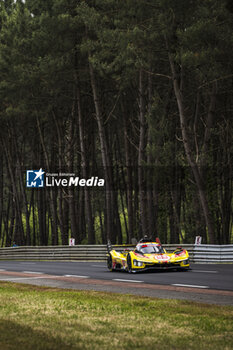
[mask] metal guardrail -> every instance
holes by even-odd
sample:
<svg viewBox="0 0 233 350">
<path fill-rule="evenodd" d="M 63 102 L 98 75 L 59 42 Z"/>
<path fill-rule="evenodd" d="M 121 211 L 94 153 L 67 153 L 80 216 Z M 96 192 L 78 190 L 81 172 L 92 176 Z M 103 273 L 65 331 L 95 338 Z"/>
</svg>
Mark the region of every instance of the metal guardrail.
<svg viewBox="0 0 233 350">
<path fill-rule="evenodd" d="M 0 260 L 38 260 L 71 261 L 106 261 L 107 248 L 106 245 L 78 245 L 76 246 L 36 246 L 32 247 L 30 246 L 14 247 L 0 248 Z M 191 262 L 198 263 L 226 263 L 233 262 L 233 245 L 199 245 L 185 244 L 181 246 L 187 250 L 188 250 Z M 113 249 L 119 251 L 127 248 L 132 249 L 136 246 L 130 245 L 113 245 Z M 175 250 L 179 245 L 172 244 L 164 244 L 163 246 L 166 250 L 169 253 Z"/>
<path fill-rule="evenodd" d="M 233 245 L 204 245 L 200 244 L 202 245 L 194 245 L 194 254 L 193 256 L 194 262 L 199 263 L 228 263 L 233 262 Z"/>
<path fill-rule="evenodd" d="M 73 260 L 82 261 L 102 261 L 106 259 L 106 254 L 107 250 L 105 245 L 92 245 L 94 246 L 86 245 L 78 246 L 39 246 L 31 247 L 25 246 L 20 247 L 0 248 L 0 260 L 53 260 L 60 261 L 58 260 L 69 261 Z"/>
</svg>

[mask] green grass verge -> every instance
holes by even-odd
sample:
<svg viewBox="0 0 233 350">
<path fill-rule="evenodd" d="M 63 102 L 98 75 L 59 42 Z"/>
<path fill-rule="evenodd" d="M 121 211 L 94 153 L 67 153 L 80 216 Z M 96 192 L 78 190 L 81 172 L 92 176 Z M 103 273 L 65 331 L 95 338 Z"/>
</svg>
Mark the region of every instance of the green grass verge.
<svg viewBox="0 0 233 350">
<path fill-rule="evenodd" d="M 90 291 L 75 291 L 0 282 L 0 349 L 4 350 L 13 349 L 21 350 L 34 349 L 60 349 L 90 349 L 94 350 L 101 349 L 183 349 L 233 349 L 233 307 L 216 306 L 185 301 L 156 299 L 136 296 L 105 293 Z"/>
</svg>

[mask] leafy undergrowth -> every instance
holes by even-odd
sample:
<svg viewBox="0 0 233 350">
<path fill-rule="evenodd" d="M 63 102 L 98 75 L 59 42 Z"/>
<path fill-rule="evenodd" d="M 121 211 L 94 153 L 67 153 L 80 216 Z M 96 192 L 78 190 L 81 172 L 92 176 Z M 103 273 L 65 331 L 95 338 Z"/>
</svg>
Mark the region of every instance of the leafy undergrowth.
<svg viewBox="0 0 233 350">
<path fill-rule="evenodd" d="M 154 299 L 128 295 L 123 295 L 90 291 L 75 291 L 0 282 L 0 349 L 4 350 L 13 349 L 21 350 L 34 349 L 57 349 L 61 350 L 70 349 L 122 349 L 213 349 L 233 349 L 233 307 L 216 306 L 185 301 Z"/>
</svg>

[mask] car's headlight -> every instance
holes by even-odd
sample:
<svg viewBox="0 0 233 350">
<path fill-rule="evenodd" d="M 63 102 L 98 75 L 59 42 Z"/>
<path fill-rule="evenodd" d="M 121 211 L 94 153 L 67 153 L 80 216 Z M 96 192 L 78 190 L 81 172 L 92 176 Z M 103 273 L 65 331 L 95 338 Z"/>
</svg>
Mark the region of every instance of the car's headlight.
<svg viewBox="0 0 233 350">
<path fill-rule="evenodd" d="M 139 267 L 143 266 L 143 262 L 135 260 L 133 260 L 133 264 L 136 266 L 140 266 Z"/>
</svg>

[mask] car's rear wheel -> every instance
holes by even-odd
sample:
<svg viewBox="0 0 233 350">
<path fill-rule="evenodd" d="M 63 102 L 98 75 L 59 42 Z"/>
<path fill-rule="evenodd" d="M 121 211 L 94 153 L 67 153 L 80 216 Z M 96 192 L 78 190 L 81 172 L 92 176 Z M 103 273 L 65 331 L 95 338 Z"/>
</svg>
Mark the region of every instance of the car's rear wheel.
<svg viewBox="0 0 233 350">
<path fill-rule="evenodd" d="M 109 270 L 110 271 L 112 271 L 110 272 L 114 271 L 112 264 L 112 257 L 110 253 L 107 259 L 107 266 Z"/>
</svg>

